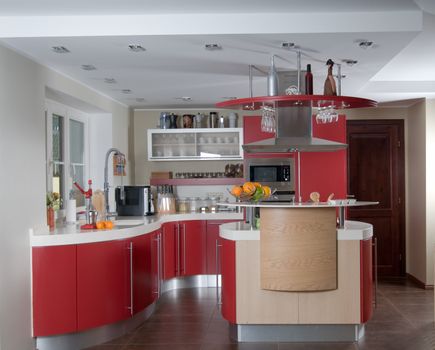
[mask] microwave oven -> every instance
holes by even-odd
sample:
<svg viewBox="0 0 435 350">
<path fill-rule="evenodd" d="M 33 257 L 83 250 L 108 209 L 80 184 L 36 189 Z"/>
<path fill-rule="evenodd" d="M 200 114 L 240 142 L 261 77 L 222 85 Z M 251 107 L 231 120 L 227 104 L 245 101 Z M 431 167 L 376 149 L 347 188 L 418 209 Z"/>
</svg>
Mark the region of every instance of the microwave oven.
<svg viewBox="0 0 435 350">
<path fill-rule="evenodd" d="M 246 181 L 258 182 L 264 185 L 270 186 L 272 190 L 276 189 L 275 195 L 271 197 L 268 201 L 290 202 L 294 201 L 295 190 L 294 189 L 294 158 L 251 158 L 246 161 L 247 170 L 246 175 Z"/>
</svg>

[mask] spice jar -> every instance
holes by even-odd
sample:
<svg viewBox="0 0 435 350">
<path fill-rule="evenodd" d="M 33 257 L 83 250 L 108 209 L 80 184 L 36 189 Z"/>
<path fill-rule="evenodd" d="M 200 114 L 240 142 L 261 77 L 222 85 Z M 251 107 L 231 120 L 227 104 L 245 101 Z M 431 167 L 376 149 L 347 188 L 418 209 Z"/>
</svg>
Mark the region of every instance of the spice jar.
<svg viewBox="0 0 435 350">
<path fill-rule="evenodd" d="M 190 206 L 190 212 L 198 212 L 199 210 L 200 205 L 201 205 L 199 197 L 191 197 L 193 198 L 189 198 Z"/>
<path fill-rule="evenodd" d="M 178 201 L 178 212 L 181 213 L 186 213 L 190 212 L 190 203 L 188 199 L 184 198 L 180 198 Z"/>
</svg>

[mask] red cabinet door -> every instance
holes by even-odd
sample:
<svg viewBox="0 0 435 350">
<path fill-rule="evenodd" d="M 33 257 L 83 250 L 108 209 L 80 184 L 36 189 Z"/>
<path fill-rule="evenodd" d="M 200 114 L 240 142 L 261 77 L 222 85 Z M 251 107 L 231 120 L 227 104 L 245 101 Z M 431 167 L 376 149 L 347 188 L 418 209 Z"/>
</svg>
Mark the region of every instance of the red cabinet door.
<svg viewBox="0 0 435 350">
<path fill-rule="evenodd" d="M 163 275 L 164 280 L 173 278 L 177 276 L 180 262 L 179 255 L 178 256 L 179 227 L 177 222 L 173 222 L 169 223 L 164 223 L 162 226 L 162 245 Z"/>
<path fill-rule="evenodd" d="M 36 247 L 32 248 L 33 288 L 33 320 L 34 336 L 47 336 L 72 332 L 77 330 L 76 268 L 76 245 L 68 245 L 66 246 Z"/>
<path fill-rule="evenodd" d="M 361 309 L 361 323 L 365 323 L 370 320 L 373 310 L 373 277 L 372 254 L 372 238 L 366 240 L 362 240 L 360 244 L 360 287 Z"/>
<path fill-rule="evenodd" d="M 200 220 L 202 221 L 183 221 L 179 222 L 180 226 L 180 236 L 179 243 L 181 263 L 181 275 L 186 276 L 204 274 L 206 273 L 206 221 Z"/>
<path fill-rule="evenodd" d="M 211 220 L 207 220 L 206 237 L 206 274 L 217 274 L 216 264 L 217 260 L 216 259 L 216 242 L 218 241 L 221 246 L 221 239 L 219 236 L 219 227 L 221 224 L 238 221 L 236 220 L 217 220 L 215 221 Z"/>
<path fill-rule="evenodd" d="M 136 237 L 131 240 L 132 244 L 133 270 L 133 315 L 141 311 L 152 302 L 152 295 L 151 291 L 152 287 L 152 273 L 151 268 L 152 260 L 151 256 L 152 238 L 152 233 L 146 234 Z"/>
<path fill-rule="evenodd" d="M 132 267 L 130 263 L 131 259 L 130 241 L 126 240 L 119 240 L 99 243 L 83 244 L 77 245 L 77 301 L 78 329 L 79 331 L 115 322 L 127 318 L 131 315 L 130 274 L 130 270 Z"/>
<path fill-rule="evenodd" d="M 236 242 L 231 240 L 222 239 L 222 257 L 221 261 L 222 283 L 222 304 L 221 308 L 222 316 L 228 321 L 232 323 L 236 323 L 236 254 Z"/>
</svg>

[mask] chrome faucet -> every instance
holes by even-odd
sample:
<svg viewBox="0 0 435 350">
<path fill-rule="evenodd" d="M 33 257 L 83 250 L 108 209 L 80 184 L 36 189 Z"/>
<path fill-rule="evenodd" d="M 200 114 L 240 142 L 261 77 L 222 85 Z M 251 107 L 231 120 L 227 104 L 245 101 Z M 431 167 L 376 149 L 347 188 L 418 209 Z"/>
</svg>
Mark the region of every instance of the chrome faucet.
<svg viewBox="0 0 435 350">
<path fill-rule="evenodd" d="M 108 171 L 108 163 L 109 157 L 111 153 L 115 153 L 115 155 L 120 155 L 125 158 L 125 156 L 121 151 L 116 148 L 110 148 L 107 152 L 105 157 L 104 176 L 104 192 L 106 207 L 106 215 L 109 216 L 116 215 L 116 212 L 110 213 L 109 198 L 109 192 Z"/>
</svg>

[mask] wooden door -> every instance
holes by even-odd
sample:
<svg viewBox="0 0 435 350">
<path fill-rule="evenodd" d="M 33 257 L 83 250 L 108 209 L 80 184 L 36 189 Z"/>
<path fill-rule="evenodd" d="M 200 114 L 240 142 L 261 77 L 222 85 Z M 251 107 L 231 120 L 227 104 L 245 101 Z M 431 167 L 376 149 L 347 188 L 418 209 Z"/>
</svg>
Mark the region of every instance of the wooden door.
<svg viewBox="0 0 435 350">
<path fill-rule="evenodd" d="M 347 125 L 347 142 L 349 146 L 348 155 L 348 193 L 354 195 L 360 201 L 378 201 L 380 205 L 353 208 L 348 211 L 348 219 L 368 222 L 374 225 L 374 234 L 378 240 L 378 271 L 380 275 L 397 277 L 405 275 L 405 198 L 404 175 L 404 127 L 403 120 L 348 120 Z"/>
</svg>

